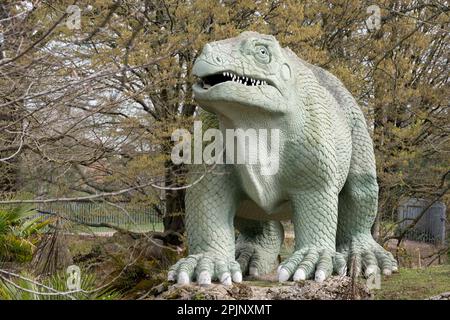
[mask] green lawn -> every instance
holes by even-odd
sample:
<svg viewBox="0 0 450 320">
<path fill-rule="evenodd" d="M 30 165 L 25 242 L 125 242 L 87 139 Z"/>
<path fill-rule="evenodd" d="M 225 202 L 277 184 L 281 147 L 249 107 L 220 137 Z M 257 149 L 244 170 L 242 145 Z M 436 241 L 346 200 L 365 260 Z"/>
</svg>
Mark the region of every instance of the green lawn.
<svg viewBox="0 0 450 320">
<path fill-rule="evenodd" d="M 389 277 L 383 277 L 381 284 L 381 289 L 375 291 L 375 299 L 393 299 L 397 300 L 410 299 L 425 299 L 441 293 L 450 291 L 450 265 L 448 264 L 419 269 L 413 269 L 401 268 L 399 272 Z"/>
</svg>

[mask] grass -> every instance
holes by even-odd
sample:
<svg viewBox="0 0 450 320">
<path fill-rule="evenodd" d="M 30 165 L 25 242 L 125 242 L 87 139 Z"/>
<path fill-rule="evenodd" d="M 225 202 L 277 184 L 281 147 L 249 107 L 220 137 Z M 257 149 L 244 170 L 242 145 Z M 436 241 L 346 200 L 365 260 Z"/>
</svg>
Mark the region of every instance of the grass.
<svg viewBox="0 0 450 320">
<path fill-rule="evenodd" d="M 153 224 L 140 224 L 132 225 L 134 224 L 124 225 L 119 225 L 119 227 L 126 229 L 133 232 L 147 232 L 156 231 L 156 232 L 165 230 L 162 223 L 155 223 Z M 78 225 L 80 226 L 74 225 L 76 226 L 72 227 L 71 231 L 77 233 L 85 233 L 112 232 L 115 230 L 114 229 L 103 227 L 90 227 L 84 226 Z"/>
<path fill-rule="evenodd" d="M 383 277 L 381 284 L 381 289 L 374 292 L 376 300 L 409 300 L 426 299 L 439 294 L 450 291 L 450 264 L 433 266 L 427 268 L 419 269 L 400 268 L 399 272 L 389 277 Z"/>
</svg>

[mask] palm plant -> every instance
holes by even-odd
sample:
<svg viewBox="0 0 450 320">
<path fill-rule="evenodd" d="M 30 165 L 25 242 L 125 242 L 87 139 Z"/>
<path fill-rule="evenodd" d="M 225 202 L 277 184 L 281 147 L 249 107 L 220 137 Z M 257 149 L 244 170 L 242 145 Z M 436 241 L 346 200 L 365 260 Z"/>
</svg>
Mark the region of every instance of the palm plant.
<svg viewBox="0 0 450 320">
<path fill-rule="evenodd" d="M 40 232 L 50 223 L 50 219 L 41 216 L 35 217 L 36 211 L 28 207 L 13 207 L 15 208 L 8 209 L 0 208 L 0 261 L 10 261 L 25 262 L 30 260 L 36 244 L 40 237 Z"/>
<path fill-rule="evenodd" d="M 44 278 L 38 282 L 38 278 L 28 273 L 23 273 L 17 278 L 14 281 L 0 275 L 0 300 L 113 300 L 120 299 L 121 295 L 119 292 L 112 289 L 108 286 L 100 287 L 96 289 L 96 278 L 94 274 L 90 273 L 82 273 L 80 281 L 80 290 L 69 290 L 67 284 L 67 279 L 68 275 L 62 272 L 58 272 L 51 276 Z"/>
</svg>

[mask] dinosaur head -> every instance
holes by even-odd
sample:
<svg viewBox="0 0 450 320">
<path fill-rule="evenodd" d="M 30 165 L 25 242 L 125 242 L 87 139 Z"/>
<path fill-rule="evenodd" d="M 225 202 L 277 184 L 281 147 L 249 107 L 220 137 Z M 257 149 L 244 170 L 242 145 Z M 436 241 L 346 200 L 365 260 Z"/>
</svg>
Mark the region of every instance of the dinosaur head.
<svg viewBox="0 0 450 320">
<path fill-rule="evenodd" d="M 195 100 L 206 110 L 221 114 L 227 114 L 227 112 L 239 112 L 240 108 L 247 108 L 251 107 L 272 112 L 284 112 L 289 104 L 289 100 L 295 87 L 295 83 L 292 73 L 292 59 L 272 35 L 263 35 L 256 32 L 244 32 L 237 37 L 207 44 L 193 66 L 193 74 L 198 78 L 198 82 L 194 84 L 193 89 Z"/>
</svg>

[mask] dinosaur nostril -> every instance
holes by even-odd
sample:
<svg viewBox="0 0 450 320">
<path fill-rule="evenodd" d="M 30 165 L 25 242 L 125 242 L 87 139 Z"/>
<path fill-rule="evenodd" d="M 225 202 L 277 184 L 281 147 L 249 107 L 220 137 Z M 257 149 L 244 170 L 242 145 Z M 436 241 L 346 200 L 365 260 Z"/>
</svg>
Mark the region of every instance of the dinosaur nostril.
<svg viewBox="0 0 450 320">
<path fill-rule="evenodd" d="M 222 59 L 220 57 L 216 56 L 215 58 L 216 62 L 221 63 L 222 63 Z"/>
</svg>

